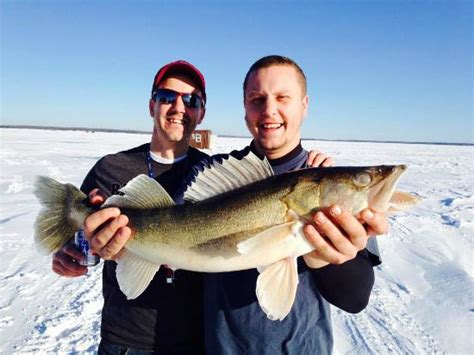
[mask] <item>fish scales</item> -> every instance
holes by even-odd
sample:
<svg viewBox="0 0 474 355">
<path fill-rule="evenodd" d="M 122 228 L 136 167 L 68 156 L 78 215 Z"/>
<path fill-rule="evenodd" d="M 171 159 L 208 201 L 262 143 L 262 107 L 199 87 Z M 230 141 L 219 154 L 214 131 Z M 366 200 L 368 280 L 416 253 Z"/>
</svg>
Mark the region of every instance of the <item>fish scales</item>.
<svg viewBox="0 0 474 355">
<path fill-rule="evenodd" d="M 271 181 L 258 182 L 230 192 L 196 203 L 149 211 L 123 210 L 123 213 L 129 217 L 131 227 L 135 234 L 132 243 L 148 244 L 159 243 L 190 248 L 205 244 L 210 241 L 238 234 L 252 236 L 251 231 L 257 231 L 287 222 L 289 209 L 285 199 L 293 190 L 297 180 L 295 176 L 289 176 L 284 180 L 267 179 Z M 217 220 L 223 223 L 208 223 Z"/>
</svg>

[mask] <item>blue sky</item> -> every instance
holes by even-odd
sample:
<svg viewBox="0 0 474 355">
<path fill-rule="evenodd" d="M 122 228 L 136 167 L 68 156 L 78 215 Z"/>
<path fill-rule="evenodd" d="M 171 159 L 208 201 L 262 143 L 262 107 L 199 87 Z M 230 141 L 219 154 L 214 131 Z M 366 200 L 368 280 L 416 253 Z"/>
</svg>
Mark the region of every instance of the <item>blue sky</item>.
<svg viewBox="0 0 474 355">
<path fill-rule="evenodd" d="M 1 0 L 1 124 L 16 124 L 150 130 L 153 124 L 148 114 L 149 93 L 153 77 L 159 67 L 172 60 L 185 59 L 199 67 L 206 77 L 208 100 L 206 118 L 200 127 L 213 130 L 216 134 L 247 135 L 242 104 L 242 81 L 250 65 L 260 57 L 270 54 L 281 54 L 296 60 L 307 74 L 310 109 L 303 127 L 303 138 L 346 139 L 473 143 L 473 1 L 467 1 L 222 1 L 91 1 Z"/>
</svg>

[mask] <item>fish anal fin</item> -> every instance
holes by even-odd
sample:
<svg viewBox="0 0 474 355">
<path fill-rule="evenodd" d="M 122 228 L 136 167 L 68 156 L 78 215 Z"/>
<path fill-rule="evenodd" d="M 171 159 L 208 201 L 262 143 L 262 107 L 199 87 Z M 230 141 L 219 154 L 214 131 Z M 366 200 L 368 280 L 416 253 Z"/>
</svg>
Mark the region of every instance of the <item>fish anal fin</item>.
<svg viewBox="0 0 474 355">
<path fill-rule="evenodd" d="M 262 309 L 270 320 L 282 320 L 288 315 L 295 300 L 298 282 L 297 261 L 296 257 L 288 257 L 269 266 L 261 273 L 257 279 L 256 288 L 256 293 L 258 301 Z"/>
<path fill-rule="evenodd" d="M 143 293 L 154 277 L 160 266 L 147 260 L 128 250 L 126 250 L 117 262 L 116 276 L 120 289 L 128 299 L 135 299 Z"/>
</svg>

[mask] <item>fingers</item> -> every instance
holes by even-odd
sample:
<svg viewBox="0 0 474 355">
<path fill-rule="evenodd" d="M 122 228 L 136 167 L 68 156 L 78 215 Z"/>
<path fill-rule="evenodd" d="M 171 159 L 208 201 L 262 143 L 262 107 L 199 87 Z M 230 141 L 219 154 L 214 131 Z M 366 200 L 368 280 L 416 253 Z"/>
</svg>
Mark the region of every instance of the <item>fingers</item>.
<svg viewBox="0 0 474 355">
<path fill-rule="evenodd" d="M 309 150 L 307 161 L 308 166 L 313 167 L 318 167 L 314 165 L 314 162 L 318 153 L 320 152 L 312 150 L 310 152 Z"/>
<path fill-rule="evenodd" d="M 332 158 L 325 155 L 321 153 L 316 159 L 315 164 L 317 164 L 317 166 L 324 167 L 330 167 L 334 165 L 333 160 Z"/>
<path fill-rule="evenodd" d="M 311 167 L 329 167 L 334 165 L 333 159 L 325 154 L 317 151 L 311 150 L 308 154 L 307 164 Z"/>
<path fill-rule="evenodd" d="M 121 215 L 119 210 L 115 208 L 107 208 L 94 213 L 87 217 L 84 223 L 84 231 L 89 240 L 90 246 L 92 251 L 98 254 L 105 260 L 115 259 L 130 237 L 131 235 L 131 230 L 127 225 L 129 221 L 126 215 Z"/>
<path fill-rule="evenodd" d="M 60 253 L 64 254 L 70 258 L 76 260 L 82 260 L 84 257 L 83 253 L 79 250 L 77 248 L 75 243 L 71 241 L 67 243 L 56 253 Z"/>
<path fill-rule="evenodd" d="M 307 225 L 304 230 L 307 238 L 316 248 L 312 253 L 305 255 L 305 260 L 309 267 L 313 267 L 322 261 L 325 261 L 332 264 L 341 264 L 356 257 L 358 252 L 366 247 L 368 236 L 367 232 L 362 223 L 350 213 L 336 205 L 334 205 L 324 212 L 320 211 L 313 216 L 315 226 Z M 374 223 L 377 228 L 383 228 L 383 217 L 378 217 Z M 375 217 L 374 213 L 370 219 L 370 213 L 364 212 L 361 217 L 373 221 Z M 315 259 L 319 260 L 318 263 Z"/>
<path fill-rule="evenodd" d="M 340 227 L 336 224 L 321 211 L 316 213 L 314 220 L 319 233 L 325 236 L 328 242 L 333 246 L 334 252 L 332 253 L 326 253 L 327 261 L 334 264 L 339 264 L 355 257 L 360 248 L 352 241 L 350 236 L 354 236 L 361 231 L 357 227 L 352 224 L 353 220 L 349 218 L 348 213 L 344 212 L 339 208 L 334 206 L 330 210 L 330 214 L 332 218 L 346 226 L 348 230 L 344 229 L 342 225 Z M 361 226 L 362 233 L 365 235 L 365 231 Z M 357 224 L 360 224 L 356 219 Z"/>
<path fill-rule="evenodd" d="M 343 237 L 359 251 L 365 248 L 367 242 L 368 236 L 363 224 L 354 216 L 346 210 L 336 205 L 334 205 L 329 208 L 329 213 L 331 217 L 330 223 L 324 224 L 324 232 L 331 231 L 336 236 L 342 235 Z"/>
<path fill-rule="evenodd" d="M 91 249 L 105 259 L 110 259 L 114 255 L 118 253 L 128 239 L 130 232 L 127 236 L 127 230 L 121 228 L 127 226 L 128 218 L 124 215 L 120 215 L 109 222 L 100 230 L 91 237 L 90 242 Z"/>
<path fill-rule="evenodd" d="M 92 236 L 99 228 L 101 226 L 108 221 L 117 217 L 120 215 L 120 210 L 117 208 L 105 208 L 91 214 L 85 219 L 84 224 L 84 231 L 87 236 Z"/>
<path fill-rule="evenodd" d="M 385 214 L 380 212 L 376 212 L 369 209 L 364 209 L 366 210 L 361 211 L 360 216 L 362 221 L 366 223 L 367 234 L 370 236 L 380 235 L 383 234 L 387 234 L 389 230 L 389 223 L 387 218 Z"/>
<path fill-rule="evenodd" d="M 309 267 L 320 267 L 322 260 L 332 264 L 341 264 L 356 257 L 357 253 L 365 248 L 369 237 L 373 235 L 384 234 L 388 232 L 389 224 L 385 214 L 367 209 L 360 212 L 357 218 L 347 211 L 334 204 L 326 212 L 318 211 L 313 217 L 315 226 L 309 225 L 305 226 L 304 232 L 307 238 L 315 247 L 314 251 L 304 256 L 304 258 Z"/>
<path fill-rule="evenodd" d="M 100 205 L 105 201 L 107 197 L 100 189 L 97 188 L 90 191 L 88 196 L 89 200 L 90 203 L 94 205 Z"/>
<path fill-rule="evenodd" d="M 124 247 L 131 235 L 131 229 L 126 226 L 119 228 L 115 234 L 109 240 L 99 252 L 102 258 L 106 260 L 111 260 L 111 259 L 115 260 L 119 259 L 124 249 Z"/>
<path fill-rule="evenodd" d="M 83 255 L 75 248 L 74 244 L 68 243 L 66 245 L 53 255 L 52 266 L 52 270 L 56 273 L 61 276 L 70 277 L 76 277 L 81 276 L 86 274 L 88 270 L 86 266 L 79 265 L 77 261 L 82 259 Z"/>
<path fill-rule="evenodd" d="M 325 255 L 333 248 L 328 243 L 318 232 L 313 225 L 309 224 L 304 227 L 304 231 L 305 235 L 309 242 L 315 246 L 315 251 L 305 255 L 303 257 L 307 265 L 312 268 L 319 268 L 325 266 L 329 264 Z"/>
</svg>

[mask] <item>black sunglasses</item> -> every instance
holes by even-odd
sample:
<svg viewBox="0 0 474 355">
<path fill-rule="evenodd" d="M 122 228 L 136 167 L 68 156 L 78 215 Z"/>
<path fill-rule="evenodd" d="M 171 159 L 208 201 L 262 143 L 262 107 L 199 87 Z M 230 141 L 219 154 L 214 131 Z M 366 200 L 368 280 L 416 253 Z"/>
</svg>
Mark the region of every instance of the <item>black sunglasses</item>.
<svg viewBox="0 0 474 355">
<path fill-rule="evenodd" d="M 169 89 L 158 89 L 154 91 L 152 96 L 154 100 L 160 103 L 165 104 L 171 104 L 175 102 L 180 95 L 186 108 L 195 108 L 204 107 L 205 104 L 203 99 L 199 95 L 191 93 L 183 93 L 179 92 Z"/>
</svg>

